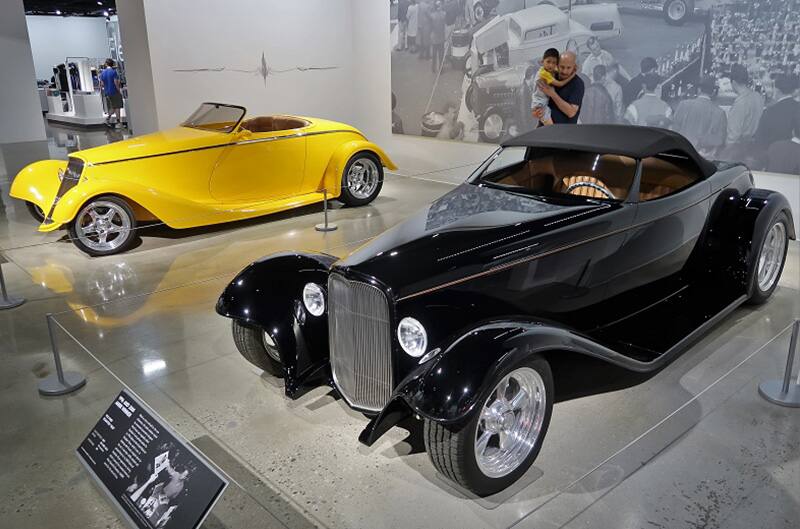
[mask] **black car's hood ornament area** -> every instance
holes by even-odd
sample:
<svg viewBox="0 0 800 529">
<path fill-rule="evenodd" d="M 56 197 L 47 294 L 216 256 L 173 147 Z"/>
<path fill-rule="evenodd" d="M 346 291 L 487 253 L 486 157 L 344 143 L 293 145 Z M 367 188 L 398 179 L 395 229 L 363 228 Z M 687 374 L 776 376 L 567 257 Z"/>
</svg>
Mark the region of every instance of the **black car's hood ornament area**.
<svg viewBox="0 0 800 529">
<path fill-rule="evenodd" d="M 534 255 L 538 252 L 551 250 L 554 245 L 553 238 L 546 242 L 537 240 L 538 235 L 555 231 L 614 209 L 619 205 L 577 199 L 528 196 L 474 184 L 462 184 L 410 218 L 389 230 L 379 238 L 367 244 L 336 265 L 341 270 L 353 271 L 381 280 L 400 298 L 439 284 L 482 272 Z M 402 270 L 395 266 L 399 259 L 403 259 Z"/>
</svg>

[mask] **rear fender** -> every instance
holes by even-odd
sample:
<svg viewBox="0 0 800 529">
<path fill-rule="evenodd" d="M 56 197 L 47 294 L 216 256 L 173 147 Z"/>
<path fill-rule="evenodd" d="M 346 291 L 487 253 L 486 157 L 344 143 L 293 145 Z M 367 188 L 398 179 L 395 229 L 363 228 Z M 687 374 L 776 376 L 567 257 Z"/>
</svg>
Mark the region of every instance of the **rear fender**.
<svg viewBox="0 0 800 529">
<path fill-rule="evenodd" d="M 323 186 L 330 190 L 335 190 L 335 193 L 331 193 L 332 196 L 339 196 L 341 192 L 341 187 L 342 175 L 346 165 L 352 156 L 360 152 L 370 152 L 379 158 L 382 165 L 390 170 L 396 170 L 397 167 L 383 150 L 375 144 L 367 140 L 351 140 L 340 145 L 336 150 L 332 156 L 325 171 Z"/>
<path fill-rule="evenodd" d="M 383 410 L 367 426 L 360 436 L 360 441 L 369 446 L 390 428 L 405 417 L 412 414 L 441 423 L 457 425 L 464 424 L 488 397 L 493 388 L 487 381 L 493 379 L 497 373 L 534 355 L 550 351 L 570 351 L 595 357 L 631 370 L 642 372 L 651 370 L 652 366 L 626 357 L 570 329 L 551 322 L 518 320 L 486 323 L 464 334 L 432 359 L 417 367 L 396 388 Z"/>
<path fill-rule="evenodd" d="M 16 176 L 11 186 L 10 197 L 33 203 L 44 211 L 48 212 L 54 200 L 60 185 L 59 172 L 66 170 L 68 162 L 59 160 L 45 160 L 30 164 L 21 170 Z"/>
<path fill-rule="evenodd" d="M 738 257 L 744 271 L 749 269 L 753 260 L 758 257 L 758 253 L 768 229 L 768 224 L 776 213 L 785 212 L 788 218 L 788 235 L 790 239 L 797 240 L 791 208 L 785 196 L 778 192 L 769 190 L 755 188 L 750 190 L 740 198 L 739 207 L 739 227 L 738 231 L 739 237 Z M 753 293 L 748 291 L 748 296 Z"/>
<path fill-rule="evenodd" d="M 303 382 L 328 363 L 328 329 L 327 316 L 314 317 L 306 312 L 302 303 L 302 291 L 305 284 L 312 282 L 320 285 L 327 294 L 327 281 L 330 267 L 338 258 L 329 255 L 321 254 L 282 253 L 271 255 L 252 263 L 236 276 L 222 293 L 216 305 L 216 311 L 220 315 L 264 328 L 276 342 L 284 370 L 286 395 L 296 397 Z"/>
</svg>

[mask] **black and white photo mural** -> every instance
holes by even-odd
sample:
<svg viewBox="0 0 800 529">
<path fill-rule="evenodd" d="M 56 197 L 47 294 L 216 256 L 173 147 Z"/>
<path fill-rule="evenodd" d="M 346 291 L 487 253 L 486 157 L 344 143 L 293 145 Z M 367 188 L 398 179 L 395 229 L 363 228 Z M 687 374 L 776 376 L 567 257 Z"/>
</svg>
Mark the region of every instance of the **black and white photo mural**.
<svg viewBox="0 0 800 529">
<path fill-rule="evenodd" d="M 703 155 L 715 159 L 743 161 L 754 169 L 800 175 L 800 0 L 396 0 L 391 0 L 393 132 L 453 140 L 496 143 L 548 123 L 625 123 L 666 127 L 686 135 Z"/>
</svg>

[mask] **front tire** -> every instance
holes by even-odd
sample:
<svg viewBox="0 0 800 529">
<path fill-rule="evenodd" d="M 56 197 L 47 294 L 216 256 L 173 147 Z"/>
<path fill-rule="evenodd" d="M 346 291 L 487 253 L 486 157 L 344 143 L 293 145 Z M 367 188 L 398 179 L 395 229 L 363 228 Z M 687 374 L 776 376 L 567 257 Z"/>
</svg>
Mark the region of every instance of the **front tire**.
<svg viewBox="0 0 800 529">
<path fill-rule="evenodd" d="M 489 108 L 479 119 L 479 138 L 482 142 L 500 144 L 507 135 L 506 127 L 507 127 L 506 119 L 503 113 L 493 108 Z"/>
<path fill-rule="evenodd" d="M 501 491 L 516 482 L 530 467 L 541 449 L 551 419 L 554 396 L 553 376 L 548 362 L 539 355 L 507 368 L 497 375 L 487 384 L 494 389 L 464 426 L 457 429 L 426 419 L 424 425 L 425 446 L 435 468 L 443 475 L 479 496 L 487 496 Z"/>
<path fill-rule="evenodd" d="M 45 214 L 43 210 L 37 205 L 27 200 L 25 203 L 27 209 L 33 218 L 40 223 L 43 223 L 45 219 Z"/>
<path fill-rule="evenodd" d="M 682 26 L 692 15 L 694 11 L 694 4 L 689 0 L 668 0 L 664 3 L 663 12 L 664 19 L 669 25 L 676 26 Z"/>
<path fill-rule="evenodd" d="M 132 246 L 138 237 L 136 230 L 136 219 L 132 209 L 124 199 L 114 196 L 99 196 L 84 205 L 69 226 L 69 235 L 75 246 L 90 256 L 105 256 L 124 252 Z"/>
<path fill-rule="evenodd" d="M 379 194 L 383 184 L 384 176 L 382 163 L 378 157 L 370 152 L 360 152 L 351 157 L 344 169 L 342 179 L 342 186 L 340 199 L 346 206 L 361 206 L 372 202 Z"/>
<path fill-rule="evenodd" d="M 232 320 L 232 331 L 234 342 L 238 350 L 247 361 L 271 375 L 279 378 L 283 378 L 283 369 L 277 347 L 270 335 L 260 327 L 245 324 L 236 320 Z"/>
<path fill-rule="evenodd" d="M 765 303 L 776 289 L 785 264 L 788 247 L 789 219 L 785 212 L 781 211 L 774 215 L 761 239 L 761 244 L 758 253 L 750 264 L 748 271 L 748 278 L 751 295 L 748 300 L 748 304 L 757 305 Z"/>
</svg>

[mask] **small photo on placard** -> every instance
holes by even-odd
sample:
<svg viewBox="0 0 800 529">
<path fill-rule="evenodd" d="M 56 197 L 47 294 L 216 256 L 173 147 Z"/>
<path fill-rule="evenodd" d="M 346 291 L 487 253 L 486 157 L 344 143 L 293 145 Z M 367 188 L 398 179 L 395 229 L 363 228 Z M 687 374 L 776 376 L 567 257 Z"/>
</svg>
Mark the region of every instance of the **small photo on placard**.
<svg viewBox="0 0 800 529">
<path fill-rule="evenodd" d="M 76 451 L 77 455 L 87 469 L 133 526 L 140 529 L 185 529 L 199 527 L 227 485 L 227 480 L 196 451 L 179 439 L 170 428 L 152 414 L 132 396 L 122 391 Z"/>
</svg>

